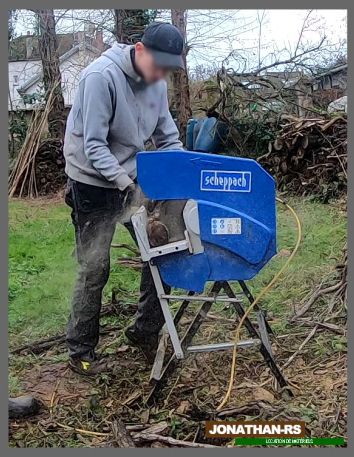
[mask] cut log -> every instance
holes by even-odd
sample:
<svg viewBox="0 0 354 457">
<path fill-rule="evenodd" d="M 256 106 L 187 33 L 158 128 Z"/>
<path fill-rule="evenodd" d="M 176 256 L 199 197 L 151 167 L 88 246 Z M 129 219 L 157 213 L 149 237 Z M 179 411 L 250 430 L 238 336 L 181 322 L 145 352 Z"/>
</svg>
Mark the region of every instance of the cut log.
<svg viewBox="0 0 354 457">
<path fill-rule="evenodd" d="M 122 421 L 119 419 L 111 423 L 111 428 L 114 440 L 114 443 L 120 448 L 132 448 L 136 447 L 134 442 L 129 432 Z"/>
</svg>

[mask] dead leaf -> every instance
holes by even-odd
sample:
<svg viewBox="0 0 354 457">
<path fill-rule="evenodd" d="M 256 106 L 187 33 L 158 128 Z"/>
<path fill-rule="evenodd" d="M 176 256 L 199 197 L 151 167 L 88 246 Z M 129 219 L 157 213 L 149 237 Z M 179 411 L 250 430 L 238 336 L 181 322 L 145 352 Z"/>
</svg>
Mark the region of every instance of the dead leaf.
<svg viewBox="0 0 354 457">
<path fill-rule="evenodd" d="M 274 402 L 275 397 L 274 396 L 272 393 L 265 389 L 261 387 L 257 387 L 254 391 L 254 396 L 255 400 L 259 400 L 266 401 L 270 403 Z"/>
<path fill-rule="evenodd" d="M 151 448 L 169 448 L 169 446 L 167 444 L 161 443 L 157 441 L 151 444 Z"/>
<path fill-rule="evenodd" d="M 170 427 L 166 421 L 163 421 L 152 425 L 148 428 L 140 432 L 137 432 L 137 435 L 150 434 L 160 434 L 162 433 Z"/>
<path fill-rule="evenodd" d="M 133 403 L 135 401 L 142 395 L 141 391 L 136 391 L 132 393 L 127 399 L 122 402 L 122 405 L 129 405 Z"/>
<path fill-rule="evenodd" d="M 291 253 L 289 250 L 285 249 L 281 249 L 278 253 L 277 256 L 280 257 L 289 257 Z"/>
<path fill-rule="evenodd" d="M 147 424 L 149 420 L 150 412 L 148 409 L 144 410 L 140 415 L 140 417 L 142 424 Z"/>
<path fill-rule="evenodd" d="M 220 390 L 219 386 L 215 385 L 212 385 L 209 390 L 209 394 L 211 395 L 215 395 L 219 393 Z"/>
<path fill-rule="evenodd" d="M 177 409 L 176 408 L 176 413 L 179 414 L 185 414 L 191 409 L 191 405 L 189 401 L 181 401 L 181 402 Z"/>
</svg>

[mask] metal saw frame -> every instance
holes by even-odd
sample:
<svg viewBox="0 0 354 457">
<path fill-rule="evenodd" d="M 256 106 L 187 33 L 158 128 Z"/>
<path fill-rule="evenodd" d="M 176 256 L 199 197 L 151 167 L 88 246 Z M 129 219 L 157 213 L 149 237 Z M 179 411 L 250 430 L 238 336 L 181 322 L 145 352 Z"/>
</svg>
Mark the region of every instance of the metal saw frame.
<svg viewBox="0 0 354 457">
<path fill-rule="evenodd" d="M 152 275 L 161 307 L 165 320 L 165 324 L 162 330 L 158 348 L 151 373 L 150 380 L 154 385 L 148 399 L 149 403 L 161 389 L 171 373 L 177 366 L 179 362 L 191 353 L 229 350 L 234 348 L 234 342 L 217 343 L 205 345 L 192 345 L 192 340 L 213 304 L 219 302 L 232 304 L 240 319 L 245 313 L 242 298 L 246 297 L 250 304 L 255 300 L 244 281 L 238 281 L 241 288 L 241 294 L 236 295 L 228 281 L 215 281 L 207 295 L 197 295 L 193 292 L 189 292 L 185 295 L 173 295 L 165 293 L 158 266 L 154 263 L 154 259 L 161 256 L 187 250 L 192 254 L 203 252 L 203 247 L 200 238 L 197 202 L 188 199 L 183 212 L 186 229 L 184 233 L 185 239 L 157 247 L 151 248 L 149 242 L 146 228 L 148 220 L 145 207 L 141 207 L 131 218 L 143 262 L 148 262 Z M 257 304 L 254 308 L 256 313 L 258 330 L 247 315 L 244 324 L 251 339 L 238 342 L 237 346 L 244 349 L 255 345 L 259 345 L 259 351 L 272 372 L 281 388 L 286 388 L 288 384 L 275 361 L 269 336 L 274 334 L 270 327 L 263 310 Z M 201 306 L 182 338 L 180 339 L 176 328 L 187 307 L 192 302 L 202 302 Z M 164 361 L 169 335 L 174 352 L 164 367 Z M 178 301 L 182 302 L 174 317 L 169 306 L 171 301 Z M 225 295 L 219 295 L 222 290 Z"/>
</svg>

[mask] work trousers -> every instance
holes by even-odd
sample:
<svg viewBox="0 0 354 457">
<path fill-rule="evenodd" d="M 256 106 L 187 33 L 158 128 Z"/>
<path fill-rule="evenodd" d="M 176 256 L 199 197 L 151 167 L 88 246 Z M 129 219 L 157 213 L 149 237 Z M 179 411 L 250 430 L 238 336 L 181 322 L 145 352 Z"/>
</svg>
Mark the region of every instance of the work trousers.
<svg viewBox="0 0 354 457">
<path fill-rule="evenodd" d="M 76 254 L 79 265 L 79 269 L 72 300 L 71 312 L 68 325 L 66 340 L 70 357 L 79 358 L 90 361 L 95 359 L 95 351 L 99 338 L 99 321 L 102 299 L 102 291 L 108 280 L 110 269 L 110 247 L 117 223 L 124 209 L 124 193 L 116 189 L 111 189 L 89 185 L 68 179 L 65 200 L 72 210 L 71 217 L 75 229 L 76 249 Z M 140 295 L 136 320 L 134 325 L 138 332 L 147 337 L 151 334 L 157 334 L 165 322 L 148 263 L 143 263 L 141 276 Z M 131 223 L 124 224 L 136 242 L 135 234 Z M 170 288 L 164 284 L 166 293 L 170 293 Z"/>
</svg>

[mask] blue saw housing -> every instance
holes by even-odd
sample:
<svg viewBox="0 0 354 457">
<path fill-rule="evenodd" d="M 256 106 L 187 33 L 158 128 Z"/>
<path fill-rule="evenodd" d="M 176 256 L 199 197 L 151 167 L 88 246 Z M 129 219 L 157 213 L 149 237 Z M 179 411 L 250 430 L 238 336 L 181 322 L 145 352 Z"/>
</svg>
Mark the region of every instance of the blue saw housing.
<svg viewBox="0 0 354 457">
<path fill-rule="evenodd" d="M 192 199 L 197 202 L 200 228 L 200 237 L 204 249 L 203 253 L 193 255 L 188 250 L 155 258 L 162 279 L 170 286 L 197 292 L 203 291 L 206 281 L 233 280 L 248 280 L 254 277 L 276 253 L 276 217 L 275 180 L 255 161 L 250 159 L 184 151 L 145 151 L 137 154 L 137 164 L 138 182 L 147 197 L 154 200 L 185 200 Z"/>
</svg>

